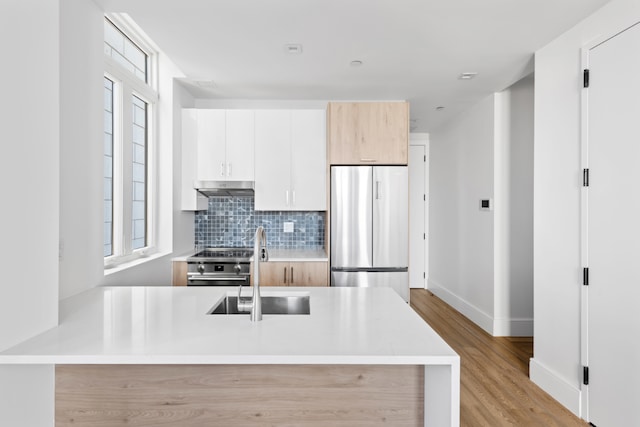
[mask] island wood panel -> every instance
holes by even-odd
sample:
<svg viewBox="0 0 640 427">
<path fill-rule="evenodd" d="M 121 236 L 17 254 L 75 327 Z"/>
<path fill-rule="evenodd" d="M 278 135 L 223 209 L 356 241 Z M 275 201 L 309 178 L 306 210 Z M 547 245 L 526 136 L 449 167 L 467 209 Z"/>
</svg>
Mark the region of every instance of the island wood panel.
<svg viewBox="0 0 640 427">
<path fill-rule="evenodd" d="M 187 286 L 187 273 L 188 267 L 186 261 L 172 261 L 172 286 Z"/>
<path fill-rule="evenodd" d="M 397 164 L 408 165 L 409 113 L 409 104 L 405 102 L 331 102 L 328 106 L 328 163 L 349 165 L 360 164 Z"/>
<path fill-rule="evenodd" d="M 230 425 L 253 426 L 277 425 L 282 426 L 422 426 L 424 422 L 424 367 L 408 365 L 57 365 L 56 370 L 56 392 L 55 415 L 56 427 L 84 425 L 98 426 L 148 426 L 169 425 L 185 427 L 196 426 L 226 426 Z"/>
</svg>

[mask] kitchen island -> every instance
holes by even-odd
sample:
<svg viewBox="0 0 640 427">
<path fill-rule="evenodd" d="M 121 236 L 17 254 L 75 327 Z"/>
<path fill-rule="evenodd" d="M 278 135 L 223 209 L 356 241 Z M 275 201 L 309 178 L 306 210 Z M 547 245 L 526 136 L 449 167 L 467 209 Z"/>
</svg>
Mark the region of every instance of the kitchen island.
<svg viewBox="0 0 640 427">
<path fill-rule="evenodd" d="M 393 290 L 385 288 L 264 288 L 261 295 L 309 295 L 310 315 L 264 315 L 262 322 L 250 322 L 247 315 L 207 315 L 217 303 L 228 295 L 237 295 L 237 289 L 210 287 L 185 288 L 165 287 L 104 287 L 90 290 L 61 302 L 59 326 L 0 354 L 0 364 L 56 365 L 56 425 L 126 425 L 229 425 L 408 425 L 455 426 L 459 425 L 459 357 Z"/>
</svg>

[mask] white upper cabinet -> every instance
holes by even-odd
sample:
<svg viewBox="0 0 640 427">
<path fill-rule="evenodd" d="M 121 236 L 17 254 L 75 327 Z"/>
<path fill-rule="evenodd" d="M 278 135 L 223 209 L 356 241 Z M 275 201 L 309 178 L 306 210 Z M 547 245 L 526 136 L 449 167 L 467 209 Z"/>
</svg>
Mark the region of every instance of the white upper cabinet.
<svg viewBox="0 0 640 427">
<path fill-rule="evenodd" d="M 255 209 L 266 211 L 317 211 L 326 210 L 326 116 L 324 110 L 260 110 L 255 112 Z"/>
<path fill-rule="evenodd" d="M 297 210 L 320 211 L 326 210 L 326 201 L 327 197 L 326 188 L 327 174 L 326 163 L 326 112 L 322 110 L 293 110 L 292 115 L 292 150 L 291 181 L 293 196 L 293 209 Z"/>
<path fill-rule="evenodd" d="M 255 209 L 270 211 L 290 210 L 291 192 L 290 186 L 291 164 L 291 112 L 287 110 L 260 110 L 255 113 L 256 138 L 255 151 Z"/>
<path fill-rule="evenodd" d="M 194 111 L 196 112 L 197 130 L 196 135 L 197 169 L 196 178 L 199 180 L 220 180 L 225 178 L 225 166 L 226 156 L 225 151 L 226 139 L 226 114 L 224 110 L 203 110 L 199 109 Z"/>
<path fill-rule="evenodd" d="M 227 180 L 242 181 L 254 181 L 254 143 L 255 139 L 254 124 L 254 111 L 250 110 L 226 110 L 226 176 Z"/>
<path fill-rule="evenodd" d="M 246 180 L 252 181 L 254 177 L 254 112 L 250 110 L 228 110 L 196 109 L 197 119 L 197 180 L 231 180 L 235 181 Z"/>
<path fill-rule="evenodd" d="M 192 211 L 203 210 L 207 208 L 207 198 L 198 193 L 193 187 L 193 183 L 197 178 L 198 153 L 197 152 L 197 130 L 198 125 L 197 110 L 193 109 L 182 109 L 182 133 L 181 142 L 182 146 L 181 203 L 181 209 L 187 211 Z"/>
</svg>

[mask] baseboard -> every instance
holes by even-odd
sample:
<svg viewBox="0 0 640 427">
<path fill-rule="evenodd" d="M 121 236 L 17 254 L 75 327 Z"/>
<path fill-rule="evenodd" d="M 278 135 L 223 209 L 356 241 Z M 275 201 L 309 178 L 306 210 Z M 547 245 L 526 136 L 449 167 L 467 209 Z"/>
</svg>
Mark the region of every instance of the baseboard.
<svg viewBox="0 0 640 427">
<path fill-rule="evenodd" d="M 577 416 L 581 418 L 581 390 L 568 383 L 535 359 L 531 357 L 529 366 L 530 374 L 530 379 L 537 385 Z"/>
<path fill-rule="evenodd" d="M 441 299 L 478 325 L 488 333 L 493 335 L 494 319 L 478 308 L 448 290 L 430 278 L 428 280 L 428 289 Z"/>
<path fill-rule="evenodd" d="M 532 337 L 533 335 L 533 319 L 515 319 L 494 319 L 493 326 L 493 336 Z"/>
<path fill-rule="evenodd" d="M 495 319 L 467 301 L 459 297 L 431 279 L 428 279 L 428 289 L 436 295 L 493 336 L 533 336 L 533 319 L 520 319 L 514 318 L 508 319 Z"/>
</svg>

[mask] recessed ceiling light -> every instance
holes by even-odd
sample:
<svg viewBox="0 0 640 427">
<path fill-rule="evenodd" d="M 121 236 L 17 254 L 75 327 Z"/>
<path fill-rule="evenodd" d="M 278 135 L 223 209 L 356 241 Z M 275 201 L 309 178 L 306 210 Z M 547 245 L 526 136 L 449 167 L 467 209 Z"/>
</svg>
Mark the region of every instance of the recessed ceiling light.
<svg viewBox="0 0 640 427">
<path fill-rule="evenodd" d="M 284 49 L 285 47 L 285 52 L 289 54 L 301 54 L 302 52 L 302 45 L 300 44 L 285 44 Z"/>
<path fill-rule="evenodd" d="M 445 107 L 443 106 L 438 106 L 434 109 L 437 111 L 441 111 L 445 109 Z"/>
<path fill-rule="evenodd" d="M 354 67 L 358 67 L 364 64 L 363 63 L 361 60 L 354 60 L 350 62 L 350 66 Z"/>
<path fill-rule="evenodd" d="M 458 79 L 463 80 L 470 80 L 476 77 L 478 73 L 476 72 L 464 72 L 459 75 Z"/>
</svg>

